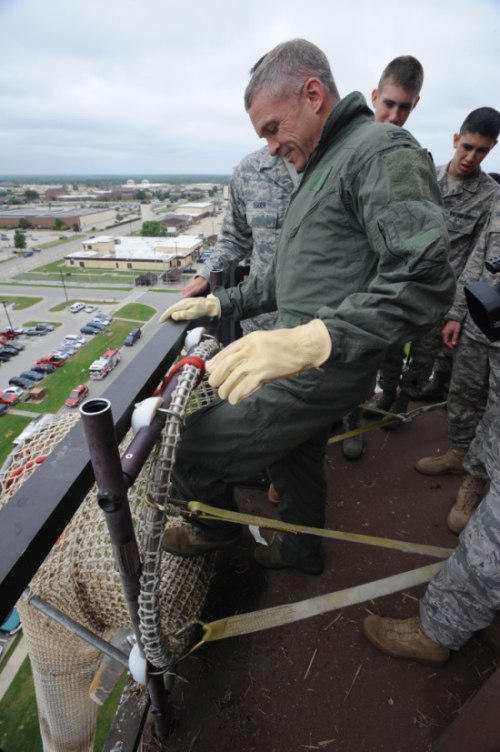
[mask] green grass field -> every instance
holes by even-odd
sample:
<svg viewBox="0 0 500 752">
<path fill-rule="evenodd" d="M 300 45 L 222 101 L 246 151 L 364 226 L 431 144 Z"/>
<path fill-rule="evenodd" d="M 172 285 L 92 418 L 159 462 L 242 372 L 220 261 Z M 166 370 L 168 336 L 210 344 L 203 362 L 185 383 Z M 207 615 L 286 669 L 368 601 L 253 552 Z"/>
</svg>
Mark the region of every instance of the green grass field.
<svg viewBox="0 0 500 752">
<path fill-rule="evenodd" d="M 4 752 L 43 752 L 30 660 L 27 656 L 18 672 L 0 703 L 0 744 Z M 125 671 L 117 686 L 104 706 L 99 707 L 94 748 L 94 752 L 100 752 L 104 745 L 121 696 L 126 679 Z"/>
<path fill-rule="evenodd" d="M 2 295 L 1 298 L 0 303 L 6 302 L 8 304 L 16 303 L 16 306 L 13 311 L 26 309 L 35 304 L 42 301 L 44 298 L 40 297 L 14 296 L 10 295 Z"/>
<path fill-rule="evenodd" d="M 17 437 L 31 421 L 33 418 L 7 413 L 0 417 L 0 466 L 4 462 L 8 455 L 13 450 L 13 439 Z M 20 406 L 16 404 L 16 408 Z"/>
<path fill-rule="evenodd" d="M 141 322 L 145 322 L 151 319 L 155 315 L 156 311 L 154 308 L 143 304 L 129 303 L 118 310 L 116 314 L 117 317 Z"/>
<path fill-rule="evenodd" d="M 112 305 L 117 305 L 117 301 L 112 301 L 100 300 L 98 301 L 94 300 L 90 300 L 83 298 L 75 298 L 63 302 L 49 309 L 49 312 L 57 312 L 63 310 L 67 308 L 74 303 L 78 302 L 82 302 L 88 305 L 98 305 L 99 307 L 103 306 Z"/>
<path fill-rule="evenodd" d="M 115 320 L 109 327 L 112 333 L 108 336 L 101 332 L 93 337 L 84 347 L 68 359 L 65 364 L 39 382 L 39 386 L 46 388 L 47 396 L 39 405 L 29 402 L 16 404 L 16 409 L 34 412 L 47 412 L 56 413 L 63 405 L 74 387 L 89 380 L 89 374 L 88 369 L 92 362 L 98 358 L 108 349 L 118 349 L 123 346 L 123 342 L 130 329 L 130 322 Z"/>
<path fill-rule="evenodd" d="M 30 327 L 37 326 L 35 325 L 40 322 L 36 321 L 30 321 L 22 324 L 23 327 Z M 43 323 L 48 323 L 54 326 L 54 327 L 58 327 L 62 326 L 62 322 L 52 322 L 46 321 Z"/>
</svg>

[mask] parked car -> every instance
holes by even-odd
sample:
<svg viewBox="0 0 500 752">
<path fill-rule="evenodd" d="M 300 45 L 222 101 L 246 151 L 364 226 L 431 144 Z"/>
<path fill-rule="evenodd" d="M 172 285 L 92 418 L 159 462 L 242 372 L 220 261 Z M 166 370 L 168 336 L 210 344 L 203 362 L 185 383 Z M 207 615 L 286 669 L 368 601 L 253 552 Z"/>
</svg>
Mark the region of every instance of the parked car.
<svg viewBox="0 0 500 752">
<path fill-rule="evenodd" d="M 74 388 L 66 401 L 66 406 L 71 407 L 75 407 L 86 397 L 89 392 L 88 386 L 83 385 L 79 385 Z"/>
<path fill-rule="evenodd" d="M 85 325 L 80 330 L 81 333 L 84 334 L 94 335 L 99 333 L 101 330 L 101 328 L 93 327 L 95 326 Z"/>
<path fill-rule="evenodd" d="M 34 255 L 32 251 L 28 251 L 23 254 L 24 259 L 25 258 L 30 257 Z"/>
<path fill-rule="evenodd" d="M 96 309 L 97 311 L 97 306 L 95 305 L 90 305 L 85 308 L 85 313 L 89 313 L 87 314 L 93 313 Z"/>
<path fill-rule="evenodd" d="M 78 352 L 77 348 L 70 344 L 66 343 L 58 347 L 52 354 L 63 353 L 61 354 L 67 353 L 68 356 L 74 355 Z"/>
<path fill-rule="evenodd" d="M 3 393 L 6 394 L 13 394 L 19 397 L 20 398 L 24 395 L 26 394 L 26 390 L 18 386 L 9 386 L 9 387 L 5 389 Z"/>
<path fill-rule="evenodd" d="M 8 352 L 2 350 L 1 352 L 0 350 L 0 362 L 8 362 L 10 359 L 12 354 Z"/>
<path fill-rule="evenodd" d="M 106 328 L 108 324 L 104 321 L 99 319 L 98 321 L 94 319 L 88 323 L 88 325 L 101 330 Z"/>
<path fill-rule="evenodd" d="M 33 388 L 36 384 L 36 382 L 19 376 L 15 376 L 10 378 L 8 382 L 11 385 L 19 386 L 24 389 L 29 390 Z"/>
<path fill-rule="evenodd" d="M 12 340 L 8 340 L 7 345 L 10 348 L 16 349 L 19 352 L 25 348 L 25 345 L 19 342 L 15 341 L 11 339 Z"/>
<path fill-rule="evenodd" d="M 46 375 L 55 371 L 56 370 L 56 366 L 55 365 L 45 364 L 38 364 L 34 366 L 29 370 L 37 371 L 41 373 Z"/>
<path fill-rule="evenodd" d="M 58 367 L 62 366 L 67 358 L 59 356 L 57 357 L 53 355 L 44 356 L 36 360 L 37 364 L 49 364 L 54 365 Z"/>
<path fill-rule="evenodd" d="M 140 338 L 142 333 L 140 328 L 134 328 L 136 329 L 132 329 L 126 337 L 124 341 L 124 345 L 128 346 L 132 346 L 135 342 L 136 340 Z"/>
<path fill-rule="evenodd" d="M 34 381 L 39 381 L 43 379 L 44 377 L 45 376 L 37 371 L 30 370 L 28 370 L 20 373 L 20 377 Z"/>
<path fill-rule="evenodd" d="M 76 302 L 69 307 L 69 311 L 73 313 L 75 313 L 85 309 L 85 304 L 82 302 Z"/>
<path fill-rule="evenodd" d="M 43 329 L 39 329 L 36 327 L 30 327 L 26 329 L 24 333 L 29 336 L 41 336 L 46 334 L 47 330 Z"/>
<path fill-rule="evenodd" d="M 19 395 L 15 394 L 5 391 L 0 392 L 0 404 L 13 405 L 19 402 Z"/>
<path fill-rule="evenodd" d="M 105 321 L 106 323 L 110 323 L 113 321 L 113 317 L 102 313 L 99 313 L 94 316 L 94 319 L 101 320 Z"/>
<path fill-rule="evenodd" d="M 0 403 L 0 416 L 6 413 L 9 405 L 5 403 Z"/>
<path fill-rule="evenodd" d="M 187 266 L 188 267 L 182 267 L 181 270 L 182 272 L 187 273 L 196 273 L 197 271 L 195 268 Z"/>
<path fill-rule="evenodd" d="M 18 328 L 12 329 L 9 327 L 0 332 L 0 336 L 6 337 L 8 339 L 14 339 L 24 333 L 24 329 L 22 328 Z"/>
<path fill-rule="evenodd" d="M 87 343 L 88 340 L 84 337 L 79 334 L 69 334 L 71 335 L 66 335 L 64 338 L 64 342 L 77 343 L 81 344 L 82 346 Z"/>
<path fill-rule="evenodd" d="M 7 344 L 3 346 L 2 351 L 8 353 L 12 356 L 16 356 L 18 355 L 20 351 L 16 348 L 10 346 L 10 344 Z"/>
<path fill-rule="evenodd" d="M 55 330 L 55 326 L 51 324 L 43 322 L 38 322 L 40 323 L 37 323 L 35 328 L 38 329 L 43 329 L 47 332 L 50 332 Z"/>
</svg>

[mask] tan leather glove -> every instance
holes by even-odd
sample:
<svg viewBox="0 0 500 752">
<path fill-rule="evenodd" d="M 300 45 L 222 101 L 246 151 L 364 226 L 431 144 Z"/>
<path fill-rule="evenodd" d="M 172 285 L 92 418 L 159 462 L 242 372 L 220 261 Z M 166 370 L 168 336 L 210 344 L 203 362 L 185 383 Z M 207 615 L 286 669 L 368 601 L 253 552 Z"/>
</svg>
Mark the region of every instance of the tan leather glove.
<svg viewBox="0 0 500 752">
<path fill-rule="evenodd" d="M 162 315 L 159 320 L 159 323 L 163 323 L 170 317 L 174 320 L 189 320 L 196 319 L 203 316 L 216 316 L 220 318 L 221 314 L 221 307 L 219 299 L 210 293 L 206 298 L 202 297 L 198 298 L 190 298 L 184 299 L 169 307 Z"/>
<path fill-rule="evenodd" d="M 210 375 L 209 384 L 219 387 L 219 396 L 234 405 L 243 400 L 265 384 L 274 380 L 294 376 L 313 367 L 319 368 L 329 357 L 332 347 L 331 339 L 325 324 L 319 319 L 315 319 L 307 324 L 291 329 L 253 332 L 234 342 L 205 364 Z"/>
</svg>

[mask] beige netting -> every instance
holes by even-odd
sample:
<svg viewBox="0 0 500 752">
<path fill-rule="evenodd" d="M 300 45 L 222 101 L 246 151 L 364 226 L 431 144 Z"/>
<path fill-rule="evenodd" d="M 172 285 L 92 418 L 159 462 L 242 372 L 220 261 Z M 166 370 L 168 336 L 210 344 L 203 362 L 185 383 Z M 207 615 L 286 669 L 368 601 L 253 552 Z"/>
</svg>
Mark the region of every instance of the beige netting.
<svg viewBox="0 0 500 752">
<path fill-rule="evenodd" d="M 115 566 L 104 516 L 97 503 L 95 486 L 84 501 L 30 584 L 29 589 L 108 641 L 116 628 L 131 626 L 118 572 Z M 19 601 L 18 608 L 32 663 L 44 752 L 92 752 L 97 706 L 89 698 L 89 689 L 102 657 L 99 652 L 54 623 L 24 601 Z M 199 616 L 205 600 L 214 562 L 214 554 L 185 559 L 163 553 L 152 567 L 154 616 L 150 604 L 146 604 L 147 618 L 153 621 L 152 641 L 155 649 L 160 649 L 162 666 L 185 652 L 192 635 L 189 631 L 176 638 L 173 633 Z M 158 547 L 166 518 L 141 501 L 144 496 L 164 493 L 168 484 L 169 469 L 165 465 L 164 445 L 170 441 L 166 436 L 178 437 L 179 420 L 169 416 L 163 438 L 145 465 L 129 495 L 130 504 L 142 557 L 145 545 L 150 550 Z M 79 415 L 72 415 L 46 426 L 12 453 L 10 465 L 0 473 L 0 509 L 23 482 L 41 465 L 33 460 L 48 455 L 79 419 Z M 213 400 L 213 392 L 205 381 L 183 401 L 180 411 L 190 412 Z M 122 455 L 132 438 L 130 431 L 119 448 Z M 169 519 L 167 524 L 180 524 L 180 519 Z"/>
</svg>

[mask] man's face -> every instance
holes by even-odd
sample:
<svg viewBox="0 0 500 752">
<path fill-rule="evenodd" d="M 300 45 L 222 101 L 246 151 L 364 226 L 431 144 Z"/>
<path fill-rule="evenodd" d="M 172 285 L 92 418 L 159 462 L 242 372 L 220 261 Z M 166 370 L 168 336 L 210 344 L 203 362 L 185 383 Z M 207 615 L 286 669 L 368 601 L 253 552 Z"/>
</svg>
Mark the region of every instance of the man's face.
<svg viewBox="0 0 500 752">
<path fill-rule="evenodd" d="M 293 164 L 299 172 L 303 171 L 313 150 L 319 139 L 322 128 L 322 121 L 318 117 L 314 104 L 303 90 L 298 103 L 294 97 L 277 101 L 273 100 L 263 91 L 258 92 L 254 97 L 249 113 L 253 125 L 259 137 L 267 139 L 271 156 L 279 154 Z"/>
<path fill-rule="evenodd" d="M 497 142 L 494 139 L 475 133 L 466 132 L 464 135 L 454 134 L 453 141 L 453 145 L 456 150 L 448 169 L 448 173 L 455 178 L 467 177 L 476 169 L 491 150 Z"/>
<path fill-rule="evenodd" d="M 391 123 L 399 127 L 403 126 L 413 109 L 414 109 L 420 98 L 418 92 L 413 91 L 409 91 L 393 83 L 389 79 L 380 93 L 376 88 L 372 93 L 372 101 L 375 111 L 375 123 L 384 122 Z"/>
</svg>

